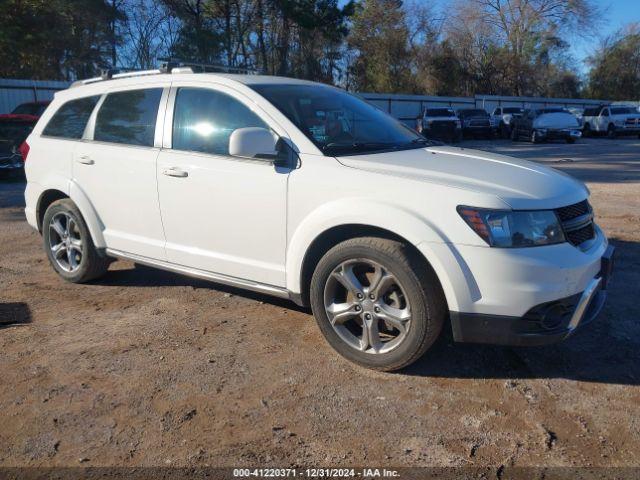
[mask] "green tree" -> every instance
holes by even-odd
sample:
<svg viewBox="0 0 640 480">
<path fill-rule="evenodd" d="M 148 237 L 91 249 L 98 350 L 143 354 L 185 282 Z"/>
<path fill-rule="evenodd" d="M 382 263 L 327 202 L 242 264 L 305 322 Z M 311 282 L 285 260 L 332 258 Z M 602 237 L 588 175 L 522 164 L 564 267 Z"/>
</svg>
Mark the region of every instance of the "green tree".
<svg viewBox="0 0 640 480">
<path fill-rule="evenodd" d="M 589 75 L 589 95 L 593 98 L 617 100 L 636 100 L 640 98 L 640 24 L 635 23 L 630 25 L 624 30 L 605 40 L 598 52 L 589 59 L 592 68 Z"/>
<path fill-rule="evenodd" d="M 356 7 L 351 33 L 348 38 L 348 44 L 356 53 L 354 61 L 350 67 L 354 89 L 366 92 L 411 92 L 415 90 L 415 78 L 412 71 L 413 59 L 409 43 L 409 30 L 402 0 L 365 0 Z"/>
<path fill-rule="evenodd" d="M 110 63 L 112 38 L 109 26 L 112 19 L 113 11 L 103 0 L 3 0 L 0 4 L 0 77 L 44 79 L 68 79 L 83 78 L 95 75 L 100 68 Z"/>
</svg>

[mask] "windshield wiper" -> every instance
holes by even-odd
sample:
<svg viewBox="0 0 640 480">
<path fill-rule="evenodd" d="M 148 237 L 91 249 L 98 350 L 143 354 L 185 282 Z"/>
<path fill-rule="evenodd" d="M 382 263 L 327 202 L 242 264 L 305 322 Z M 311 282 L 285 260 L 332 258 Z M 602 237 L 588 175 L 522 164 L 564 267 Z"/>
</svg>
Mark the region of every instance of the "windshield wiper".
<svg viewBox="0 0 640 480">
<path fill-rule="evenodd" d="M 355 151 L 360 151 L 372 149 L 381 149 L 394 148 L 400 146 L 395 143 L 373 142 L 332 142 L 322 147 L 322 151 L 325 152 L 329 150 L 342 149 L 349 149 Z"/>
</svg>

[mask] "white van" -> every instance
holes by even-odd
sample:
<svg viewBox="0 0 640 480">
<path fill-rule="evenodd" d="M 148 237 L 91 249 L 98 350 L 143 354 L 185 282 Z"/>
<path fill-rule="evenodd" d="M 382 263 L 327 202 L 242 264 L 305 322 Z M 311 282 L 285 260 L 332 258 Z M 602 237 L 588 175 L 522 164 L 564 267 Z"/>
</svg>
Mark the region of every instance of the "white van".
<svg viewBox="0 0 640 480">
<path fill-rule="evenodd" d="M 484 152 L 435 145 L 375 107 L 337 88 L 288 78 L 189 73 L 177 68 L 173 73 L 147 72 L 87 80 L 57 94 L 21 150 L 26 153 L 26 218 L 42 234 L 45 251 L 54 269 L 68 282 L 86 282 L 104 275 L 110 262 L 118 258 L 278 296 L 312 308 L 323 335 L 339 353 L 358 364 L 381 370 L 399 369 L 418 359 L 450 324 L 456 341 L 522 345 L 544 344 L 563 339 L 596 316 L 604 303 L 613 250 L 594 221 L 586 187 L 571 177 L 537 164 Z"/>
</svg>

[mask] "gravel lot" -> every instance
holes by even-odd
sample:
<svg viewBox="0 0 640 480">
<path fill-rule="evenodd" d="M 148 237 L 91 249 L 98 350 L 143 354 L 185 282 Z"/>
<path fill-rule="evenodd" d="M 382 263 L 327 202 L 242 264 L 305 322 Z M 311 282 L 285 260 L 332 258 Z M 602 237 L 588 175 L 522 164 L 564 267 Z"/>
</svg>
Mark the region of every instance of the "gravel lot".
<svg viewBox="0 0 640 480">
<path fill-rule="evenodd" d="M 574 466 L 640 466 L 640 310 L 640 140 L 634 139 L 585 139 L 574 145 L 468 141 L 461 146 L 490 150 L 547 163 L 588 182 L 598 221 L 618 248 L 617 269 L 608 304 L 598 322 L 560 345 L 527 349 L 453 344 L 448 331 L 424 358 L 405 371 L 394 374 L 377 373 L 354 366 L 335 354 L 322 338 L 311 315 L 289 303 L 123 262 L 114 263 L 107 277 L 91 285 L 69 285 L 58 278 L 45 260 L 40 237 L 23 221 L 22 183 L 0 183 L 0 321 L 0 443 L 0 466 L 388 466 Z"/>
</svg>

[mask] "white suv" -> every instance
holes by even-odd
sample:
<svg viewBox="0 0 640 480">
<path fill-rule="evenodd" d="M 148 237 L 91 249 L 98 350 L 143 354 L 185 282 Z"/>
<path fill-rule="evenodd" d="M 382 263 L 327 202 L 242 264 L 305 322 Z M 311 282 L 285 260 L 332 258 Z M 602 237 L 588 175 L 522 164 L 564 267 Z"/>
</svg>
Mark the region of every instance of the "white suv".
<svg viewBox="0 0 640 480">
<path fill-rule="evenodd" d="M 337 88 L 286 78 L 174 72 L 89 80 L 57 94 L 23 147 L 26 154 L 26 218 L 43 236 L 46 254 L 60 277 L 72 282 L 86 282 L 104 275 L 112 259 L 118 258 L 287 298 L 312 309 L 323 335 L 338 352 L 356 363 L 381 370 L 399 369 L 416 360 L 430 347 L 450 320 L 455 341 L 507 344 L 542 344 L 562 339 L 596 316 L 603 305 L 613 250 L 594 221 L 586 187 L 573 178 L 537 164 L 483 152 L 435 145 L 368 103 Z"/>
<path fill-rule="evenodd" d="M 610 138 L 614 138 L 619 135 L 640 135 L 640 114 L 636 108 L 632 106 L 616 105 L 606 105 L 602 106 L 588 108 L 583 112 L 582 119 L 584 136 L 588 136 L 593 134 L 604 133 Z"/>
</svg>

